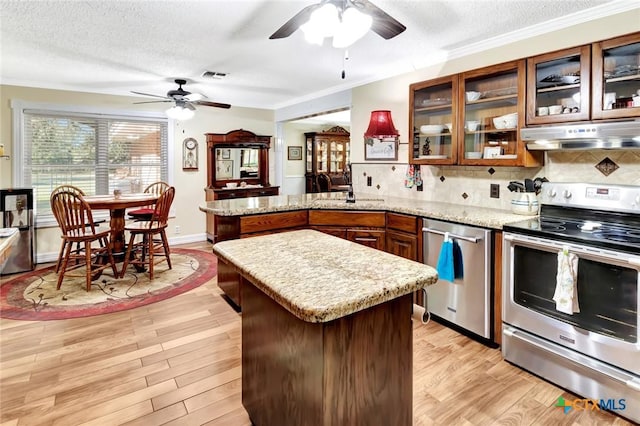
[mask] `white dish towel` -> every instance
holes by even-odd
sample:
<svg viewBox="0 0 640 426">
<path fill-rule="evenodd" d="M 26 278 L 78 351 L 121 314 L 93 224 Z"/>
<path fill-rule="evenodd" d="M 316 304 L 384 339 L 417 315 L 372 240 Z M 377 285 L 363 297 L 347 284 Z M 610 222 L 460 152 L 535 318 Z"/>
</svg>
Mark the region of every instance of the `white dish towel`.
<svg viewBox="0 0 640 426">
<path fill-rule="evenodd" d="M 563 248 L 558 254 L 558 264 L 556 280 L 556 285 L 553 299 L 556 303 L 556 310 L 570 315 L 580 312 L 578 300 L 577 284 L 578 262 L 578 255 L 569 252 L 568 248 Z"/>
</svg>

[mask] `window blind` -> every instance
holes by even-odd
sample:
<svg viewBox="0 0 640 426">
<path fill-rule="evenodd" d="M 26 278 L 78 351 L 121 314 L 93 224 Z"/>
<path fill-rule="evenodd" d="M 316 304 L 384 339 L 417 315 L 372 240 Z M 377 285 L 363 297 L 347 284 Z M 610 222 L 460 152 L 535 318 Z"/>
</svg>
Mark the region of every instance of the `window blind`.
<svg viewBox="0 0 640 426">
<path fill-rule="evenodd" d="M 24 181 L 27 187 L 35 187 L 38 216 L 50 215 L 49 195 L 54 188 L 62 184 L 69 184 L 79 187 L 88 195 L 111 194 L 116 188 L 125 193 L 142 192 L 147 185 L 160 180 L 168 181 L 168 132 L 166 120 L 138 119 L 129 117 L 106 116 L 24 110 Z"/>
</svg>

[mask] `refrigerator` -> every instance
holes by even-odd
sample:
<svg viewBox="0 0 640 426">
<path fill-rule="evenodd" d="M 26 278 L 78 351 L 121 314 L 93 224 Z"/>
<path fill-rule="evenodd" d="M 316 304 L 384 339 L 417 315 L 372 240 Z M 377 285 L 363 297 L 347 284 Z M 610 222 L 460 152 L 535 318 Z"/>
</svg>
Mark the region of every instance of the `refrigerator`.
<svg viewBox="0 0 640 426">
<path fill-rule="evenodd" d="M 0 270 L 0 275 L 6 275 L 21 272 L 30 271 L 35 268 L 35 257 L 36 253 L 35 242 L 35 216 L 33 188 L 9 188 L 5 189 L 0 189 L 0 213 L 2 216 L 2 228 L 16 227 L 19 231 L 19 238 L 13 247 L 9 256 L 2 268 Z"/>
</svg>

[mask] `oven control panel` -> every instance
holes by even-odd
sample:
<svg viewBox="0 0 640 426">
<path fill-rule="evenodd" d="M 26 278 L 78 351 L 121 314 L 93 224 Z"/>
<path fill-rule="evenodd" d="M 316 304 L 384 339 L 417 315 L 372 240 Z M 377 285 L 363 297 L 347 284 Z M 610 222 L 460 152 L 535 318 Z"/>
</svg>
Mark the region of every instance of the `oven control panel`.
<svg viewBox="0 0 640 426">
<path fill-rule="evenodd" d="M 580 208 L 604 209 L 610 211 L 614 211 L 640 213 L 640 186 L 622 185 L 614 185 L 579 183 L 559 183 L 547 182 L 542 184 L 541 197 L 541 204 L 575 207 Z"/>
<path fill-rule="evenodd" d="M 621 196 L 621 192 L 619 188 L 597 187 L 593 187 L 589 186 L 586 189 L 585 199 L 589 199 L 604 200 L 615 201 L 619 201 Z"/>
</svg>

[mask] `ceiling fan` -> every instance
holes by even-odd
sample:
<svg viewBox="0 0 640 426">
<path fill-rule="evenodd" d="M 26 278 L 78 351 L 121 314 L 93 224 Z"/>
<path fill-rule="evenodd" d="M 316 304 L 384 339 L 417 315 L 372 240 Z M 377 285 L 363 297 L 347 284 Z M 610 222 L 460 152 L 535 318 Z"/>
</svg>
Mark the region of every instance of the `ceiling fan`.
<svg viewBox="0 0 640 426">
<path fill-rule="evenodd" d="M 130 93 L 158 98 L 163 100 L 144 101 L 140 102 L 134 102 L 134 104 L 138 104 L 162 102 L 173 102 L 175 106 L 170 109 L 172 110 L 181 110 L 185 112 L 187 110 L 191 111 L 191 117 L 196 109 L 194 105 L 200 105 L 227 109 L 231 107 L 231 105 L 227 104 L 202 100 L 207 96 L 197 93 L 192 93 L 183 89 L 182 85 L 186 84 L 186 80 L 182 79 L 174 79 L 175 83 L 178 84 L 178 88 L 167 92 L 166 96 L 157 95 L 134 91 Z M 181 118 L 176 116 L 171 118 Z M 168 110 L 167 113 L 171 116 Z"/>
<path fill-rule="evenodd" d="M 363 14 L 371 17 L 371 30 L 385 39 L 390 39 L 398 35 L 404 31 L 406 27 L 388 14 L 367 0 L 322 0 L 320 3 L 308 6 L 300 11 L 269 37 L 271 39 L 276 39 L 285 38 L 289 36 L 299 28 L 310 21 L 312 14 L 327 5 L 332 5 L 337 9 L 340 21 L 345 18 L 345 13 L 348 9 L 352 8 Z"/>
</svg>

